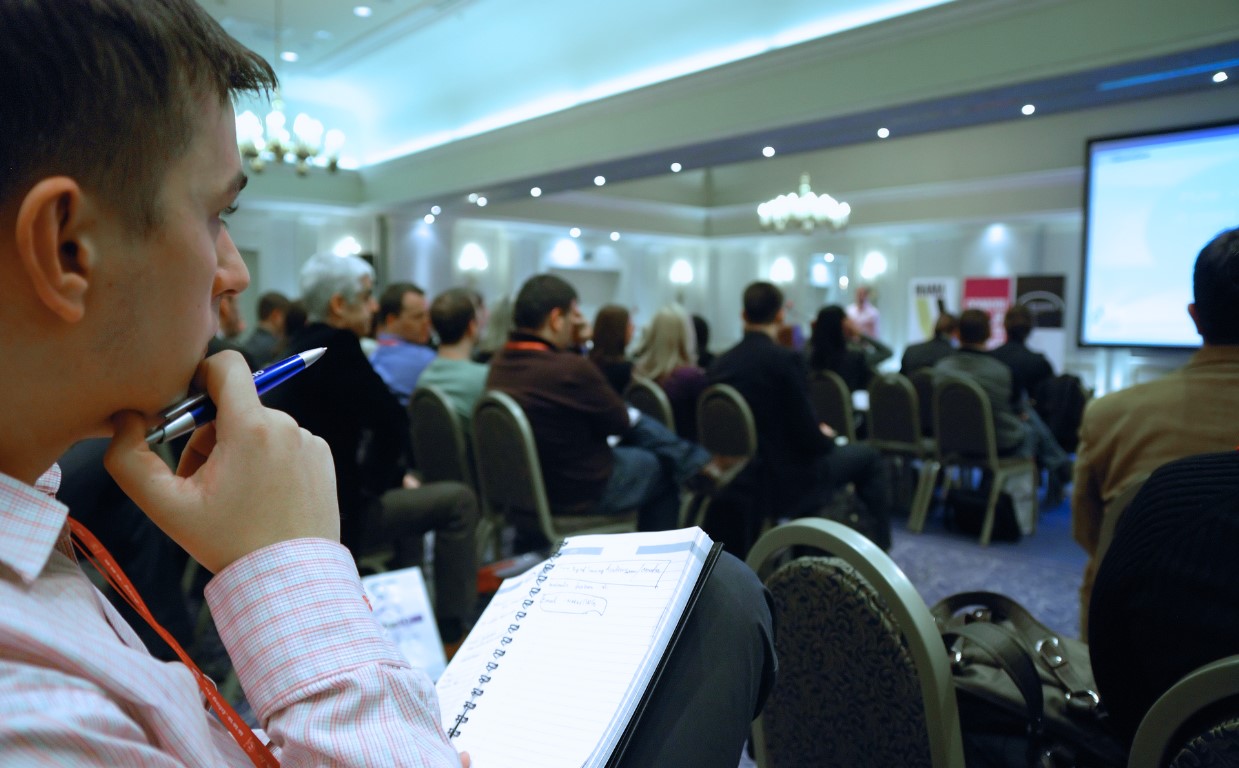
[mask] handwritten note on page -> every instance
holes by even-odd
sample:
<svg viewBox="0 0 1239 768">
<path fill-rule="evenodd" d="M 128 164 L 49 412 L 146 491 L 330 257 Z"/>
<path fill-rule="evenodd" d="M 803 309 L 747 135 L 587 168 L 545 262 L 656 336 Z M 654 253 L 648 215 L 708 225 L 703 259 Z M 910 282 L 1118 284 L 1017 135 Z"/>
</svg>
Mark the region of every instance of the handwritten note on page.
<svg viewBox="0 0 1239 768">
<path fill-rule="evenodd" d="M 675 531 L 569 537 L 554 558 L 504 583 L 437 684 L 443 722 L 458 749 L 470 752 L 474 768 L 510 768 L 535 765 L 547 768 L 605 765 L 639 704 L 701 572 L 710 547 L 710 539 L 697 528 Z"/>
</svg>

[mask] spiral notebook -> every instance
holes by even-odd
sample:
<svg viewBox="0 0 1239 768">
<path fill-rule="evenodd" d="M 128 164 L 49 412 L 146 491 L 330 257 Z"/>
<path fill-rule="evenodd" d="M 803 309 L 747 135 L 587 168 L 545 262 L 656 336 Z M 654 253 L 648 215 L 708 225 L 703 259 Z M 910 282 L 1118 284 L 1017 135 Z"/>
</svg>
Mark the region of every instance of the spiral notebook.
<svg viewBox="0 0 1239 768">
<path fill-rule="evenodd" d="M 671 531 L 567 537 L 556 553 L 537 567 L 504 582 L 437 683 L 443 725 L 457 750 L 470 752 L 474 768 L 610 766 L 617 764 L 705 581 L 721 550 L 700 528 Z"/>
</svg>

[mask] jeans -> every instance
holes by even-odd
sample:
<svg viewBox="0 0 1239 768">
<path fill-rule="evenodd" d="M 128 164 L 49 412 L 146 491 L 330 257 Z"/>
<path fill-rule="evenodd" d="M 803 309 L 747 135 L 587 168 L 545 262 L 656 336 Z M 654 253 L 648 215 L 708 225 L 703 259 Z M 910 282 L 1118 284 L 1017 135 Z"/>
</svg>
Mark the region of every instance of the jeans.
<svg viewBox="0 0 1239 768">
<path fill-rule="evenodd" d="M 679 488 L 709 461 L 711 455 L 699 445 L 682 439 L 653 418 L 642 416 L 624 435 L 621 443 L 612 449 L 615 460 L 611 475 L 603 489 L 596 510 L 599 514 L 617 515 L 634 509 L 638 510 L 638 530 L 669 530 L 679 525 Z"/>
</svg>

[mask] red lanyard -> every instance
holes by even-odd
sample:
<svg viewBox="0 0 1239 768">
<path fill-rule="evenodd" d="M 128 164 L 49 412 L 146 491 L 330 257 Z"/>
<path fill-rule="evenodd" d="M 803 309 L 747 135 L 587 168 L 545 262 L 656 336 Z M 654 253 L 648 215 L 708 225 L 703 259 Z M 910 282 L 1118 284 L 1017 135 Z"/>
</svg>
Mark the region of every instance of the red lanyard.
<svg viewBox="0 0 1239 768">
<path fill-rule="evenodd" d="M 268 747 L 263 744 L 230 704 L 220 695 L 214 683 L 202 673 L 168 631 L 156 621 L 142 600 L 133 584 L 123 572 L 116 561 L 94 535 L 76 520 L 69 517 L 68 521 L 75 546 L 80 554 L 94 565 L 107 581 L 159 635 L 172 649 L 191 672 L 216 714 L 257 768 L 278 768 L 279 763 Z"/>
<path fill-rule="evenodd" d="M 504 350 L 523 351 L 553 351 L 550 343 L 538 341 L 509 341 L 504 346 Z"/>
</svg>

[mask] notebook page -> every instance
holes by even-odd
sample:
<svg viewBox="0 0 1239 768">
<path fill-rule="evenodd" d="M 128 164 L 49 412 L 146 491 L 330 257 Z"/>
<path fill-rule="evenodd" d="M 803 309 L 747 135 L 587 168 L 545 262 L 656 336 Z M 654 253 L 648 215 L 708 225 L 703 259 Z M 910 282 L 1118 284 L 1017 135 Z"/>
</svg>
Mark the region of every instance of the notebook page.
<svg viewBox="0 0 1239 768">
<path fill-rule="evenodd" d="M 507 641 L 482 693 L 452 742 L 457 749 L 470 752 L 474 768 L 501 768 L 536 765 L 548 768 L 605 764 L 641 698 L 696 581 L 709 547 L 709 539 L 698 528 L 679 531 L 570 537 L 539 585 L 540 589 L 524 620 L 505 626 Z"/>
</svg>

